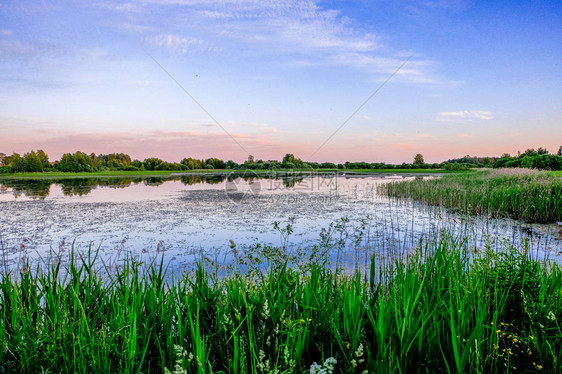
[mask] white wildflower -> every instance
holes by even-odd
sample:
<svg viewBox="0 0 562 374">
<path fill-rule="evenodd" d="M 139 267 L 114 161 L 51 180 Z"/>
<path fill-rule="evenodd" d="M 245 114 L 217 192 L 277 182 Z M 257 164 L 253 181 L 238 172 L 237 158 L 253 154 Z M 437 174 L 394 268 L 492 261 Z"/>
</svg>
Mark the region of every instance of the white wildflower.
<svg viewBox="0 0 562 374">
<path fill-rule="evenodd" d="M 264 305 L 262 314 L 263 318 L 268 318 L 270 316 L 270 312 L 268 304 L 268 300 L 266 298 Z"/>
<path fill-rule="evenodd" d="M 310 366 L 309 372 L 311 373 L 309 374 L 319 374 L 323 372 L 323 370 L 322 366 L 321 366 L 315 362 Z"/>
<path fill-rule="evenodd" d="M 187 353 L 182 346 L 178 345 L 174 345 L 174 350 L 176 358 L 173 371 L 168 370 L 170 369 L 164 368 L 164 374 L 187 374 L 187 370 L 183 368 L 182 363 L 183 365 L 183 358 L 187 356 Z M 192 354 L 189 355 L 192 357 Z"/>
<path fill-rule="evenodd" d="M 358 358 L 362 356 L 364 352 L 364 348 L 362 343 L 360 343 L 355 353 L 355 356 Z"/>
<path fill-rule="evenodd" d="M 337 360 L 333 357 L 329 357 L 331 358 L 326 359 L 324 363 L 324 367 L 327 369 L 329 369 L 329 373 L 331 373 L 335 367 L 336 363 L 337 365 Z"/>
<path fill-rule="evenodd" d="M 310 374 L 332 374 L 336 364 L 337 364 L 337 360 L 335 358 L 331 357 L 324 361 L 324 365 L 322 366 L 315 362 L 311 365 L 309 370 Z"/>
</svg>

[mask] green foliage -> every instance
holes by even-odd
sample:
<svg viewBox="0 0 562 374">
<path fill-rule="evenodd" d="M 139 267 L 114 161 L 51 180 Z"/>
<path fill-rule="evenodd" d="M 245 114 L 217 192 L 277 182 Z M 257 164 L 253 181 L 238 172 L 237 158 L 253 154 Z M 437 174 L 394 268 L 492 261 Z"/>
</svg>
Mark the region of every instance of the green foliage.
<svg viewBox="0 0 562 374">
<path fill-rule="evenodd" d="M 443 164 L 443 169 L 447 170 L 448 171 L 466 171 L 473 167 L 474 167 L 474 165 L 469 163 L 449 163 L 447 162 Z"/>
<path fill-rule="evenodd" d="M 494 165 L 495 168 L 514 168 L 518 167 L 525 168 L 556 170 L 562 170 L 562 155 L 557 155 L 549 154 L 547 150 L 543 148 L 539 148 L 538 150 L 532 149 L 528 149 L 523 153 L 516 157 L 513 157 L 505 153 Z"/>
<path fill-rule="evenodd" d="M 203 169 L 205 164 L 204 160 L 200 160 L 194 159 L 190 157 L 191 158 L 184 158 L 180 163 L 186 166 L 188 170 Z"/>
<path fill-rule="evenodd" d="M 6 169 L 4 169 L 8 172 L 12 172 L 15 173 L 24 171 L 24 162 L 22 157 L 17 153 L 14 153 L 10 156 L 5 156 L 3 160 L 3 164 Z"/>
<path fill-rule="evenodd" d="M 424 160 L 423 155 L 422 155 L 418 153 L 418 154 L 415 155 L 414 160 L 414 164 L 419 165 L 423 165 L 425 163 Z"/>
<path fill-rule="evenodd" d="M 11 173 L 28 172 L 32 173 L 46 171 L 51 169 L 51 166 L 49 162 L 48 157 L 43 150 L 27 152 L 22 158 L 17 152 L 9 156 L 2 153 L 0 158 L 0 173 Z"/>
<path fill-rule="evenodd" d="M 78 151 L 73 154 L 66 153 L 62 156 L 61 160 L 55 162 L 54 167 L 56 169 L 63 172 L 94 172 L 99 169 L 94 165 L 94 160 L 88 155 L 82 152 Z"/>
<path fill-rule="evenodd" d="M 219 159 L 215 158 L 210 158 L 206 160 L 205 161 L 205 165 L 209 165 L 214 169 L 225 169 L 226 167 L 226 163 L 223 161 Z"/>
<path fill-rule="evenodd" d="M 496 248 L 470 248 L 462 238 L 452 238 L 445 234 L 431 244 L 420 245 L 409 260 L 379 265 L 373 256 L 369 273 L 346 276 L 321 265 L 311 257 L 307 267 L 297 257 L 292 261 L 283 248 L 263 248 L 268 255 L 253 259 L 237 252 L 233 245 L 234 262 L 227 272 L 212 262 L 201 262 L 192 274 L 169 278 L 163 265 L 155 262 L 145 265 L 130 257 L 115 267 L 99 266 L 96 254 L 92 253 L 79 257 L 71 253 L 66 266 L 57 261 L 46 267 L 3 275 L 0 279 L 0 372 L 120 373 L 176 371 L 238 373 L 305 373 L 322 370 L 338 373 L 452 372 L 459 373 L 532 372 L 562 372 L 562 333 L 559 322 L 562 317 L 562 273 L 557 265 L 537 262 L 528 256 L 527 247 L 515 248 L 504 242 L 499 252 Z"/>
<path fill-rule="evenodd" d="M 33 152 L 26 153 L 23 158 L 23 170 L 26 172 L 42 172 L 43 170 L 43 164 L 41 160 L 35 151 L 31 151 Z"/>
<path fill-rule="evenodd" d="M 165 170 L 169 171 L 180 170 L 189 170 L 188 166 L 184 163 L 170 163 L 162 160 L 158 158 L 148 158 L 143 161 L 144 170 L 149 170 L 160 171 Z"/>
</svg>

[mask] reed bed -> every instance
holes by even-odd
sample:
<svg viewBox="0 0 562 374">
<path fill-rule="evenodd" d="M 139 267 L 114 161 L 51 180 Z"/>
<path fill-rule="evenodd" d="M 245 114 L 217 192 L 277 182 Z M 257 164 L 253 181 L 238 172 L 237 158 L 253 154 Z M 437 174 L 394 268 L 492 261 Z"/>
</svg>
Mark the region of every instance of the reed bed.
<svg viewBox="0 0 562 374">
<path fill-rule="evenodd" d="M 438 205 L 453 209 L 463 214 L 478 215 L 485 215 L 493 217 L 508 217 L 528 222 L 543 223 L 550 223 L 562 220 L 562 177 L 557 173 L 549 173 L 527 169 L 499 169 L 492 171 L 455 175 L 449 175 L 438 179 L 426 180 L 417 180 L 387 184 L 379 187 L 379 191 L 389 196 L 398 197 L 407 197 L 426 202 L 432 205 Z"/>
<path fill-rule="evenodd" d="M 211 266 L 203 260 L 192 274 L 169 278 L 163 265 L 156 262 L 144 264 L 132 258 L 125 260 L 117 269 L 101 266 L 94 252 L 78 259 L 72 253 L 65 266 L 61 262 L 31 271 L 19 271 L 2 275 L 0 282 L 0 372 L 39 373 L 390 373 L 398 372 L 425 373 L 562 372 L 562 332 L 560 326 L 562 315 L 562 273 L 557 265 L 535 261 L 529 255 L 527 245 L 517 248 L 505 242 L 499 252 L 491 248 L 473 249 L 461 238 L 442 235 L 439 240 L 421 245 L 408 259 L 381 266 L 372 257 L 368 274 L 345 275 L 313 262 L 306 267 L 299 267 L 286 261 L 270 262 L 267 267 L 235 264 L 230 270 Z"/>
</svg>

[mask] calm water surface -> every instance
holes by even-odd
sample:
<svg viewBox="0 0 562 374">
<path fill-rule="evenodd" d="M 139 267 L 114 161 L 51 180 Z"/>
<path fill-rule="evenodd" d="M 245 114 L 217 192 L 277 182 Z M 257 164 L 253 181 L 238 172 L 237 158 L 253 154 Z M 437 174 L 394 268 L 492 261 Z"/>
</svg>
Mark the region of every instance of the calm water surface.
<svg viewBox="0 0 562 374">
<path fill-rule="evenodd" d="M 66 179 L 47 181 L 0 181 L 1 246 L 0 263 L 4 269 L 19 267 L 24 260 L 38 261 L 66 253 L 72 248 L 81 252 L 99 248 L 101 257 L 108 261 L 130 255 L 144 259 L 163 255 L 173 269 L 180 269 L 191 264 L 202 254 L 220 260 L 228 260 L 233 242 L 240 251 L 256 243 L 308 250 L 315 244 L 320 244 L 320 235 L 338 249 L 337 259 L 346 258 L 350 261 L 362 261 L 373 253 L 382 256 L 393 257 L 407 253 L 422 240 L 446 229 L 454 234 L 470 237 L 476 247 L 483 246 L 489 236 L 500 236 L 516 244 L 528 236 L 535 255 L 558 259 L 562 250 L 560 241 L 554 240 L 557 234 L 557 225 L 527 225 L 511 220 L 464 217 L 439 208 L 425 206 L 409 200 L 393 200 L 377 194 L 377 186 L 404 177 L 349 177 L 332 175 L 279 179 L 237 178 L 185 176 L 168 179 L 153 178 L 143 179 L 108 178 Z M 289 222 L 294 232 L 287 236 L 282 230 Z M 280 222 L 279 229 L 274 228 L 274 222 Z"/>
</svg>

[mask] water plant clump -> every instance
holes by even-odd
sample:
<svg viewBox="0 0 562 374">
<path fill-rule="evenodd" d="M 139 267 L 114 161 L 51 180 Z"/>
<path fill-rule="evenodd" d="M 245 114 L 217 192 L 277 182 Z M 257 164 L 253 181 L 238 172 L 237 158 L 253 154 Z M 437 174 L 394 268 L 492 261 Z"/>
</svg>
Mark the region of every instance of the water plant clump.
<svg viewBox="0 0 562 374">
<path fill-rule="evenodd" d="M 454 209 L 462 213 L 474 215 L 486 215 L 494 217 L 509 217 L 529 222 L 542 223 L 550 223 L 562 220 L 562 180 L 558 174 L 525 169 L 498 169 L 498 170 L 460 175 L 449 175 L 442 178 L 427 180 L 416 180 L 380 185 L 379 191 L 389 196 L 398 197 L 407 197 L 426 202 L 430 204 L 443 206 Z"/>
<path fill-rule="evenodd" d="M 501 249 L 483 248 L 477 252 L 460 237 L 442 235 L 440 239 L 420 245 L 408 259 L 377 266 L 373 256 L 368 277 L 360 273 L 345 275 L 321 264 L 298 268 L 277 263 L 269 267 L 248 267 L 246 272 L 221 273 L 202 261 L 193 273 L 169 279 L 164 266 L 156 262 L 144 264 L 131 257 L 112 270 L 96 261 L 95 255 L 70 258 L 67 266 L 56 262 L 46 268 L 3 274 L 0 280 L 0 371 L 29 373 L 44 372 L 146 372 L 306 373 L 313 372 L 349 373 L 432 372 L 562 372 L 562 332 L 559 325 L 562 315 L 562 273 L 558 265 L 532 260 L 527 246 L 515 247 L 505 242 Z"/>
</svg>

